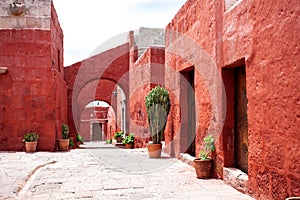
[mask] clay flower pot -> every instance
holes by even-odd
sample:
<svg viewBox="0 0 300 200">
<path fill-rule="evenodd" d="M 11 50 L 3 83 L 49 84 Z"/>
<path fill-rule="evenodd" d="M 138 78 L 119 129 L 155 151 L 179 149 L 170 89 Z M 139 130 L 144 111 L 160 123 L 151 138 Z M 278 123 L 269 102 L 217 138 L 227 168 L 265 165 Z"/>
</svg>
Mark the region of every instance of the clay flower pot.
<svg viewBox="0 0 300 200">
<path fill-rule="evenodd" d="M 58 149 L 61 151 L 68 151 L 69 149 L 69 139 L 59 139 L 57 140 L 58 144 Z"/>
<path fill-rule="evenodd" d="M 122 141 L 122 137 L 116 137 L 116 139 L 117 143 L 121 143 Z"/>
<path fill-rule="evenodd" d="M 23 142 L 25 142 L 25 151 L 29 153 L 35 152 L 36 150 L 37 144 L 38 138 L 39 140 L 39 135 L 36 133 L 38 132 L 30 131 L 25 134 L 24 134 L 23 138 Z"/>
<path fill-rule="evenodd" d="M 32 153 L 36 151 L 37 143 L 37 141 L 33 142 L 25 142 L 25 151 L 28 153 Z"/>
<path fill-rule="evenodd" d="M 195 170 L 196 172 L 197 178 L 206 179 L 204 178 L 209 178 L 211 176 L 212 160 L 213 159 L 207 158 L 209 159 L 201 160 L 200 158 L 196 158 L 194 161 Z"/>
<path fill-rule="evenodd" d="M 149 143 L 147 146 L 149 155 L 149 158 L 159 158 L 161 157 L 162 145 L 163 144 L 153 144 Z"/>
<path fill-rule="evenodd" d="M 125 146 L 126 149 L 133 149 L 134 146 L 133 143 L 126 143 Z"/>
</svg>

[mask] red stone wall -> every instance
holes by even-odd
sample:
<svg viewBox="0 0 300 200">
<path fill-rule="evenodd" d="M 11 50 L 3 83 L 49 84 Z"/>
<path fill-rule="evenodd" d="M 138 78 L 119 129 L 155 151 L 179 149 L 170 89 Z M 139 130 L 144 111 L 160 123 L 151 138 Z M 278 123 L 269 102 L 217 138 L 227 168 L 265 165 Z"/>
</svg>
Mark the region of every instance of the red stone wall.
<svg viewBox="0 0 300 200">
<path fill-rule="evenodd" d="M 55 119 L 56 137 L 60 138 L 62 137 L 61 133 L 62 123 L 67 124 L 68 120 L 67 92 L 67 85 L 65 80 L 64 63 L 63 32 L 61 28 L 59 23 L 57 14 L 52 2 L 51 11 L 51 21 L 50 25 L 51 31 L 51 61 L 52 65 L 53 79 L 54 89 L 56 90 L 55 95 L 55 108 L 56 112 Z"/>
<path fill-rule="evenodd" d="M 80 102 L 79 106 L 81 110 L 89 103 L 94 101 L 95 100 L 100 100 L 108 103 L 111 104 L 113 99 L 112 94 L 115 88 L 115 83 L 109 80 L 102 79 L 100 80 L 96 80 L 91 82 L 83 87 L 78 97 L 78 102 Z"/>
<path fill-rule="evenodd" d="M 217 6 L 215 6 L 215 1 L 193 1 L 189 0 L 182 8 L 173 19 L 171 23 L 166 28 L 166 68 L 172 73 L 169 75 L 170 72 L 166 72 L 166 85 L 171 85 L 174 89 L 174 94 L 177 99 L 172 100 L 171 111 L 172 115 L 169 117 L 167 131 L 170 135 L 165 139 L 168 140 L 173 141 L 172 152 L 175 156 L 179 156 L 179 153 L 185 153 L 189 146 L 186 134 L 186 128 L 189 124 L 188 121 L 184 122 L 180 119 L 183 117 L 183 113 L 187 111 L 187 105 L 182 99 L 187 95 L 185 90 L 179 82 L 183 79 L 185 83 L 187 81 L 182 74 L 194 67 L 195 74 L 194 81 L 196 113 L 196 155 L 200 153 L 201 142 L 209 127 L 212 113 L 211 100 L 211 95 L 207 87 L 210 72 L 198 69 L 202 66 L 206 68 L 211 65 L 210 62 L 214 62 L 216 59 L 216 48 L 217 44 L 216 37 L 216 20 L 218 17 L 216 13 Z M 201 56 L 200 51 L 204 51 L 208 59 L 200 57 L 201 65 L 197 62 L 199 57 Z M 181 37 L 182 43 L 174 47 L 172 43 Z M 220 143 L 216 143 L 217 148 Z"/>
<path fill-rule="evenodd" d="M 122 88 L 126 96 L 128 95 L 128 85 L 129 55 L 129 44 L 124 44 L 106 51 L 65 68 L 65 71 L 68 88 L 68 123 L 70 127 L 70 133 L 74 135 L 77 131 L 80 132 L 80 115 L 85 105 L 90 102 L 96 100 L 103 100 L 115 108 L 116 106 L 116 98 L 112 98 L 112 92 L 117 83 Z"/>
<path fill-rule="evenodd" d="M 63 50 L 62 43 L 62 33 L 58 23 L 54 9 L 52 6 L 52 14 L 51 30 L 19 29 L 12 30 L 10 29 L 0 29 L 0 66 L 8 68 L 8 73 L 0 75 L 0 150 L 7 150 L 22 151 L 24 145 L 22 141 L 24 134 L 29 131 L 38 131 L 40 138 L 38 144 L 38 150 L 51 151 L 56 151 L 56 139 L 61 127 L 62 121 L 67 119 L 66 112 L 66 85 L 64 84 L 63 75 L 58 71 L 57 64 L 57 52 L 53 49 L 58 49 Z M 64 62 L 61 59 L 61 68 Z"/>
<path fill-rule="evenodd" d="M 135 147 L 145 147 L 147 142 L 150 140 L 150 134 L 148 128 L 147 115 L 145 105 L 145 99 L 149 91 L 154 87 L 159 84 L 164 86 L 164 69 L 165 53 L 164 48 L 158 47 L 149 47 L 144 53 L 133 65 L 130 70 L 130 97 L 129 101 L 130 123 L 130 132 L 135 133 Z"/>
<path fill-rule="evenodd" d="M 178 13 L 166 29 L 177 31 L 192 39 L 194 43 L 201 47 L 214 62 L 223 78 L 226 90 L 227 100 L 227 112 L 223 131 L 217 139 L 216 145 L 217 149 L 215 159 L 215 174 L 222 179 L 222 166 L 234 167 L 233 144 L 233 105 L 231 100 L 232 96 L 232 77 L 226 73 L 226 69 L 244 63 L 246 67 L 246 81 L 248 105 L 248 134 L 249 139 L 248 160 L 249 173 L 248 190 L 255 197 L 259 199 L 284 199 L 290 196 L 300 196 L 300 161 L 299 110 L 299 78 L 300 72 L 297 67 L 300 60 L 298 45 L 300 41 L 300 37 L 298 33 L 300 29 L 299 18 L 300 8 L 296 0 L 288 1 L 271 1 L 245 0 L 224 13 L 224 1 L 199 1 L 189 0 Z M 220 90 L 209 91 L 205 88 L 210 85 L 204 80 L 210 80 L 196 73 L 195 78 L 195 90 L 197 99 L 198 109 L 196 147 L 198 154 L 202 139 L 208 127 L 211 117 L 215 111 L 211 109 L 210 97 L 222 94 Z M 175 33 L 166 35 L 166 66 L 178 71 L 186 69 L 195 63 L 182 62 L 180 56 L 168 51 L 168 47 L 175 41 Z M 173 122 L 180 124 L 180 115 L 176 114 L 169 119 L 170 124 L 174 124 L 171 129 L 175 133 L 181 128 Z M 178 113 L 180 109 L 176 105 L 172 105 L 171 113 Z M 166 84 L 174 81 L 174 77 L 166 75 Z M 194 60 L 193 54 L 188 57 L 182 56 L 188 60 Z M 180 141 L 174 151 L 180 152 Z M 203 59 L 200 69 L 208 63 Z M 179 45 L 178 49 L 185 47 Z M 180 96 L 180 91 L 176 94 Z"/>
<path fill-rule="evenodd" d="M 300 75 L 299 64 L 300 59 L 299 52 L 300 35 L 299 37 L 300 25 L 299 21 L 300 11 L 299 2 L 295 0 L 291 1 L 254 2 L 250 11 L 256 21 L 253 25 L 252 42 L 252 53 L 246 61 L 249 76 L 247 80 L 249 84 L 247 85 L 249 93 L 248 101 L 249 123 L 249 143 L 252 147 L 249 153 L 250 167 L 249 177 L 250 181 L 249 186 L 251 192 L 262 199 L 267 197 L 275 199 L 283 199 L 289 196 L 300 196 L 300 137 L 299 133 L 300 109 L 299 99 L 300 83 L 299 79 Z M 245 38 L 240 36 L 240 39 L 246 44 Z M 247 49 L 247 45 L 243 48 Z"/>
<path fill-rule="evenodd" d="M 112 107 L 109 107 L 107 115 L 108 116 L 107 131 L 107 139 L 113 139 L 115 132 L 119 131 L 121 129 L 117 126 L 116 125 L 116 120 L 115 122 L 116 116 L 115 118 L 115 113 Z"/>
</svg>

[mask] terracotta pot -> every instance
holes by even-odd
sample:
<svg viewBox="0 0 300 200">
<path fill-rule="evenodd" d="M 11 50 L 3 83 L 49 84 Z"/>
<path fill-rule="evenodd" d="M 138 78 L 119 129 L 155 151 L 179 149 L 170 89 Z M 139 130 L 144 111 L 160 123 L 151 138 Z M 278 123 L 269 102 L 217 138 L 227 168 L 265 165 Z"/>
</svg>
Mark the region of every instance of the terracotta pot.
<svg viewBox="0 0 300 200">
<path fill-rule="evenodd" d="M 148 144 L 147 146 L 148 148 L 149 158 L 159 158 L 161 157 L 162 145 L 163 144 Z"/>
<path fill-rule="evenodd" d="M 36 151 L 37 144 L 37 140 L 36 142 L 25 142 L 25 151 L 28 153 L 32 153 Z"/>
<path fill-rule="evenodd" d="M 133 149 L 134 146 L 133 143 L 128 143 L 130 144 L 125 144 L 126 149 Z"/>
<path fill-rule="evenodd" d="M 122 142 L 122 137 L 117 137 L 116 140 L 119 144 L 120 143 Z"/>
<path fill-rule="evenodd" d="M 58 147 L 59 151 L 68 151 L 69 149 L 69 139 L 59 139 L 57 140 L 58 144 Z"/>
<path fill-rule="evenodd" d="M 194 161 L 195 170 L 196 172 L 197 178 L 203 178 L 201 179 L 209 178 L 211 176 L 212 160 L 212 159 L 201 160 L 200 158 L 196 158 Z"/>
</svg>

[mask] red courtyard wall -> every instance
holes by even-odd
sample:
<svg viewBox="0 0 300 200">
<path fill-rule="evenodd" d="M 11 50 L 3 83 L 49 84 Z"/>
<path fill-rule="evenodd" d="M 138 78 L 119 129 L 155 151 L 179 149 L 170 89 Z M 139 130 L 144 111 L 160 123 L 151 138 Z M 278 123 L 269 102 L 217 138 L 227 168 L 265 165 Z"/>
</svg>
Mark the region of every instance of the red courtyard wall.
<svg viewBox="0 0 300 200">
<path fill-rule="evenodd" d="M 248 191 L 255 197 L 259 199 L 284 199 L 290 196 L 300 196 L 300 161 L 299 108 L 299 81 L 300 73 L 298 66 L 300 59 L 298 46 L 300 42 L 300 26 L 299 22 L 300 8 L 296 0 L 288 1 L 272 1 L 244 0 L 231 9 L 224 12 L 224 1 L 199 1 L 189 0 L 177 14 L 167 28 L 176 31 L 190 38 L 202 48 L 216 64 L 220 74 L 222 74 L 228 98 L 232 96 L 230 88 L 232 78 L 223 73 L 225 68 L 237 66 L 237 61 L 244 62 L 246 69 L 246 81 L 248 105 L 248 129 L 249 147 L 248 151 L 249 171 Z M 222 166 L 234 167 L 232 135 L 234 120 L 231 116 L 233 112 L 233 106 L 227 98 L 227 113 L 223 131 L 217 139 L 217 149 L 215 159 L 215 175 L 222 178 Z M 205 89 L 204 77 L 195 74 L 195 91 L 199 108 L 197 124 L 196 148 L 198 154 L 211 115 L 214 111 L 210 109 L 211 104 L 202 98 L 213 95 Z M 180 57 L 168 51 L 168 46 L 175 42 L 174 35 L 167 34 L 166 65 L 177 71 L 183 70 L 194 64 L 180 61 Z M 176 121 L 180 124 L 180 115 L 174 115 L 167 121 L 173 125 Z M 172 129 L 174 133 L 180 129 L 179 125 L 175 125 Z M 172 81 L 172 77 L 166 76 L 166 84 Z M 175 150 L 178 154 L 181 150 L 178 143 Z M 172 110 L 171 112 L 178 113 L 178 108 Z M 213 91 L 219 93 L 222 91 Z"/>
<path fill-rule="evenodd" d="M 58 63 L 63 69 L 63 37 L 53 5 L 49 5 L 48 9 L 52 9 L 51 26 L 50 30 L 42 30 L 23 27 L 18 29 L 0 29 L 0 66 L 8 68 L 7 74 L 0 74 L 0 150 L 5 150 L 22 151 L 24 145 L 22 141 L 24 134 L 29 131 L 38 131 L 40 137 L 37 149 L 45 151 L 56 151 L 56 140 L 60 132 L 61 124 L 67 120 L 66 103 L 66 87 L 63 77 L 63 72 L 58 70 Z M 61 51 L 60 60 L 58 61 L 58 55 L 57 50 Z"/>
<path fill-rule="evenodd" d="M 165 53 L 164 48 L 160 47 L 149 47 L 141 56 L 141 57 L 132 64 L 130 70 L 130 95 L 129 99 L 130 125 L 130 132 L 133 132 L 135 135 L 135 147 L 145 147 L 147 142 L 151 139 L 150 137 L 150 133 L 148 129 L 147 115 L 145 105 L 145 99 L 148 93 L 151 89 L 157 85 L 164 85 L 164 71 Z"/>
<path fill-rule="evenodd" d="M 64 68 L 66 75 L 66 79 L 68 87 L 68 123 L 70 127 L 70 133 L 75 135 L 76 132 L 80 132 L 80 119 L 81 113 L 86 104 L 92 101 L 97 100 L 105 101 L 115 109 L 117 106 L 117 99 L 112 97 L 112 91 L 118 84 L 122 89 L 127 97 L 129 84 L 128 86 L 129 54 L 129 46 L 127 43 L 106 51 Z M 117 118 L 120 113 L 115 113 Z"/>
</svg>

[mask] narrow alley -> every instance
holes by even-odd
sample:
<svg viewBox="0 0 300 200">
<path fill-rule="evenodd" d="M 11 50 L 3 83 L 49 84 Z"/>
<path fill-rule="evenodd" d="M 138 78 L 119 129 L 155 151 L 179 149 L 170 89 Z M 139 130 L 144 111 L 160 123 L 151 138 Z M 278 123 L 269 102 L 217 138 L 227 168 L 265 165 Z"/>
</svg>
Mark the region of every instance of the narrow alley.
<svg viewBox="0 0 300 200">
<path fill-rule="evenodd" d="M 233 199 L 237 200 L 252 199 L 252 198 L 239 192 L 226 184 L 221 180 L 212 179 L 206 180 L 196 178 L 194 168 L 177 159 L 168 157 L 167 154 L 163 154 L 161 159 L 149 159 L 147 149 L 120 149 L 104 142 L 88 142 L 77 149 L 62 153 L 37 152 L 32 154 L 22 152 L 12 153 L 4 152 L 0 153 L 1 178 L 0 179 L 0 199 L 78 199 L 122 199 L 126 200 L 159 199 L 199 199 L 220 200 Z"/>
</svg>

